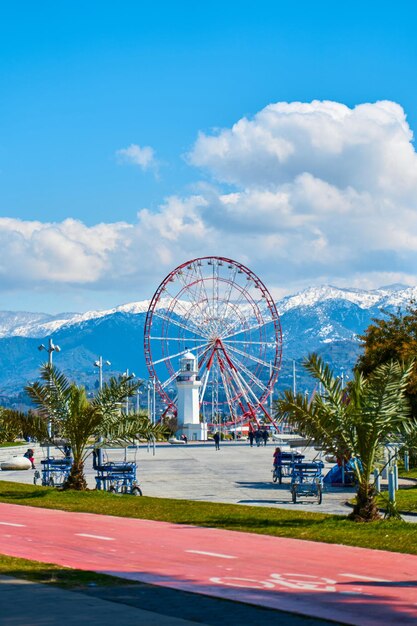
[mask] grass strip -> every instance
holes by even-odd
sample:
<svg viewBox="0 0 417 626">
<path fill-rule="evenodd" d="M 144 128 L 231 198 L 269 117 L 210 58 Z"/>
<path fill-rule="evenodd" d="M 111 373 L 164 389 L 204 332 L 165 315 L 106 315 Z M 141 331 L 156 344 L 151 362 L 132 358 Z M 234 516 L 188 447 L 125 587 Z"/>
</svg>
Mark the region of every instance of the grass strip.
<svg viewBox="0 0 417 626">
<path fill-rule="evenodd" d="M 95 587 L 129 585 L 135 584 L 134 581 L 88 571 L 74 569 L 52 564 L 46 563 L 0 554 L 0 575 L 9 576 L 34 582 L 56 586 L 69 589 L 74 588 Z"/>
<path fill-rule="evenodd" d="M 396 503 L 398 511 L 404 514 L 411 513 L 417 513 L 417 486 L 410 488 L 403 488 L 397 491 L 396 492 Z M 384 506 L 384 502 L 380 501 L 380 506 Z M 386 499 L 388 496 L 387 492 L 385 492 Z"/>
<path fill-rule="evenodd" d="M 399 552 L 417 554 L 417 525 L 395 520 L 361 524 L 353 522 L 341 516 L 283 509 L 272 507 L 262 507 L 161 498 L 118 495 L 98 491 L 76 492 L 71 491 L 63 492 L 50 488 L 4 481 L 0 481 L 0 502 L 79 512 L 85 512 L 209 527 L 329 543 L 333 543 Z"/>
<path fill-rule="evenodd" d="M 406 478 L 413 479 L 417 479 L 417 468 L 413 468 L 406 472 L 404 469 L 404 468 L 399 467 L 399 474 L 400 478 Z"/>
</svg>

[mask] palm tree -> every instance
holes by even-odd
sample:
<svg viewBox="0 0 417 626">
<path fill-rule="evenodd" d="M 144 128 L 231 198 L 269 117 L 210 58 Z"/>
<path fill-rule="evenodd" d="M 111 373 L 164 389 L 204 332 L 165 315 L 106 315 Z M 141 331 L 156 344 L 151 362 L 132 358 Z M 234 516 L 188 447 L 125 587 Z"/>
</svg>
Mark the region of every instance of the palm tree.
<svg viewBox="0 0 417 626">
<path fill-rule="evenodd" d="M 56 434 L 66 440 L 72 451 L 73 461 L 69 476 L 64 484 L 64 488 L 82 490 L 87 488 L 84 472 L 84 461 L 91 452 L 90 442 L 96 443 L 100 437 L 104 446 L 107 442 L 118 443 L 132 441 L 140 437 L 151 438 L 161 438 L 163 428 L 151 425 L 148 418 L 142 414 L 125 415 L 121 413 L 121 406 L 127 399 L 135 394 L 140 384 L 131 377 L 111 378 L 93 400 L 88 400 L 84 387 L 71 382 L 53 366 L 47 364 L 41 367 L 41 380 L 29 385 L 25 389 L 37 408 L 38 422 L 26 419 L 25 428 L 33 431 L 34 436 L 40 436 L 39 426 L 43 435 L 43 440 L 52 443 Z M 50 422 L 49 434 L 45 426 Z"/>
<path fill-rule="evenodd" d="M 410 409 L 405 393 L 413 365 L 404 366 L 394 361 L 379 366 L 366 378 L 358 371 L 354 371 L 354 378 L 344 390 L 341 381 L 333 375 L 332 370 L 314 353 L 305 360 L 304 367 L 323 388 L 323 394 L 314 394 L 310 402 L 301 394 L 295 395 L 287 389 L 277 403 L 278 412 L 287 416 L 290 423 L 298 428 L 303 435 L 311 438 L 327 449 L 334 451 L 342 457 L 352 455 L 358 484 L 356 503 L 350 518 L 356 521 L 370 521 L 380 518 L 376 504 L 374 487 L 371 483 L 371 477 L 378 449 L 387 441 L 397 440 L 417 427 L 410 419 Z"/>
</svg>

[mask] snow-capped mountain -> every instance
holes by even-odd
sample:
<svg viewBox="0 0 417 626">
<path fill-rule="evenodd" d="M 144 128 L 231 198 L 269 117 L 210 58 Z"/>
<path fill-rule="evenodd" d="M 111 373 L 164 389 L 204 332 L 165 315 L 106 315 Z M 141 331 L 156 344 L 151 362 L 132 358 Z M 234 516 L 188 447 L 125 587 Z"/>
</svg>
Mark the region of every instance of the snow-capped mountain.
<svg viewBox="0 0 417 626">
<path fill-rule="evenodd" d="M 379 309 L 385 309 L 392 310 L 406 306 L 412 300 L 417 300 L 417 287 L 409 287 L 402 285 L 396 284 L 369 291 L 357 289 L 344 289 L 328 285 L 308 288 L 293 295 L 287 296 L 276 303 L 278 311 L 281 316 L 294 309 L 319 306 L 329 301 L 345 301 L 356 305 L 362 310 Z M 126 304 L 105 310 L 95 310 L 84 313 L 63 313 L 52 316 L 44 313 L 14 312 L 0 311 L 0 338 L 17 336 L 22 337 L 44 337 L 54 333 L 64 327 L 74 326 L 120 313 L 134 315 L 146 313 L 150 304 L 150 299 Z M 332 325 L 320 329 L 321 336 L 329 335 L 331 341 Z M 186 309 L 189 303 L 183 301 L 182 306 Z"/>
<path fill-rule="evenodd" d="M 45 359 L 46 353 L 38 351 L 39 343 L 45 343 L 45 337 L 52 337 L 61 347 L 61 354 L 54 356 L 55 363 L 70 376 L 94 390 L 98 373 L 93 364 L 100 354 L 113 365 L 105 372 L 116 374 L 129 369 L 141 377 L 147 377 L 143 346 L 143 328 L 150 301 L 141 301 L 127 304 L 103 311 L 90 311 L 83 314 L 75 313 L 65 313 L 53 316 L 42 313 L 10 312 L 0 312 L 0 393 L 5 397 L 18 393 L 28 381 L 33 380 L 38 376 L 39 366 Z M 417 299 L 417 287 L 408 287 L 401 285 L 393 285 L 370 291 L 325 286 L 307 289 L 276 302 L 280 316 L 283 334 L 283 357 L 279 383 L 281 389 L 290 383 L 293 359 L 299 363 L 309 352 L 316 351 L 336 369 L 347 371 L 352 368 L 360 351 L 360 336 L 375 317 L 382 317 L 383 310 L 394 311 Z M 271 359 L 273 355 L 271 343 L 264 358 Z M 307 385 L 306 379 L 302 379 L 301 385 Z M 184 303 L 184 312 L 189 304 Z"/>
<path fill-rule="evenodd" d="M 394 308 L 406 306 L 412 300 L 417 298 L 417 287 L 409 287 L 402 285 L 396 284 L 369 291 L 356 289 L 345 289 L 327 285 L 315 288 L 313 287 L 306 289 L 294 295 L 287 296 L 277 303 L 278 310 L 282 314 L 294 308 L 313 306 L 319 303 L 330 300 L 344 300 L 357 305 L 362 309 L 379 308 Z"/>
</svg>

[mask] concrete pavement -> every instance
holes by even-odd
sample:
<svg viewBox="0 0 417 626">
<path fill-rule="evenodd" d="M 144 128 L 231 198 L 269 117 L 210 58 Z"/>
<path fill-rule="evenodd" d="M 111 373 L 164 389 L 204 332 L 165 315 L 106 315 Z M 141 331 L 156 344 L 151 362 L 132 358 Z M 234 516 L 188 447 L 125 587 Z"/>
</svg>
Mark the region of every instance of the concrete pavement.
<svg viewBox="0 0 417 626">
<path fill-rule="evenodd" d="M 1 600 L 0 619 L 0 626 L 55 626 L 62 623 L 66 626 L 114 626 L 118 624 L 124 624 L 150 626 L 195 626 L 196 622 L 170 616 L 121 603 L 117 603 L 88 595 L 61 589 L 14 578 L 0 576 L 0 596 Z"/>
<path fill-rule="evenodd" d="M 294 505 L 291 501 L 288 478 L 280 485 L 272 483 L 272 456 L 276 444 L 251 448 L 248 443 L 222 442 L 220 451 L 216 452 L 212 442 L 201 444 L 191 442 L 186 445 L 157 444 L 155 457 L 146 445 L 141 445 L 138 450 L 128 449 L 127 454 L 128 460 L 136 460 L 138 467 L 138 476 L 144 495 L 173 498 L 263 506 L 276 506 L 284 508 L 344 515 L 348 513 L 345 502 L 353 497 L 355 490 L 351 488 L 326 488 L 322 505 L 318 505 L 314 498 L 303 498 Z M 33 470 L 21 472 L 0 472 L 0 479 L 29 483 L 33 483 Z M 108 460 L 124 460 L 124 450 L 107 450 L 105 455 Z M 87 480 L 90 487 L 95 486 L 91 457 L 86 463 Z M 306 448 L 303 452 L 308 460 L 319 455 L 313 448 Z M 44 452 L 36 446 L 35 451 L 35 459 L 39 468 Z M 0 450 L 0 461 L 13 453 L 8 450 Z M 326 472 L 333 464 L 326 464 Z"/>
<path fill-rule="evenodd" d="M 111 587 L 86 587 L 75 590 L 66 590 L 49 585 L 43 585 L 10 577 L 0 576 L 0 595 L 1 601 L 0 626 L 53 626 L 62 623 L 66 626 L 114 626 L 118 624 L 128 624 L 132 626 L 194 626 L 198 624 L 206 626 L 274 626 L 278 623 L 287 626 L 334 626 L 334 622 L 297 615 L 195 594 L 138 583 L 134 585 Z"/>
</svg>

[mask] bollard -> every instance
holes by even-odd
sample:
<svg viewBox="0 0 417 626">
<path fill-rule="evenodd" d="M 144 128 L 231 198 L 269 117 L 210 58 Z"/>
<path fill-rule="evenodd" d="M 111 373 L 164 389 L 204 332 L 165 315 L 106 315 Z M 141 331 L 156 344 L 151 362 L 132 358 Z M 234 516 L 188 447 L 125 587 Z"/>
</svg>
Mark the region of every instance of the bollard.
<svg viewBox="0 0 417 626">
<path fill-rule="evenodd" d="M 406 450 L 404 453 L 404 469 L 407 473 L 409 470 L 409 452 Z"/>
<path fill-rule="evenodd" d="M 378 468 L 375 468 L 374 471 L 374 484 L 376 493 L 380 493 L 381 491 L 381 477 Z"/>
<path fill-rule="evenodd" d="M 381 475 L 378 468 L 375 468 L 373 472 L 374 478 L 374 484 L 375 490 L 378 494 L 379 493 L 381 492 Z"/>
<path fill-rule="evenodd" d="M 390 468 L 388 474 L 388 486 L 389 498 L 390 502 L 395 503 L 395 495 L 394 472 L 392 468 Z"/>
<path fill-rule="evenodd" d="M 392 467 L 393 467 L 394 483 L 394 487 L 395 491 L 398 491 L 399 487 L 398 476 L 398 466 L 396 462 Z"/>
</svg>

